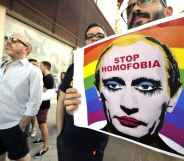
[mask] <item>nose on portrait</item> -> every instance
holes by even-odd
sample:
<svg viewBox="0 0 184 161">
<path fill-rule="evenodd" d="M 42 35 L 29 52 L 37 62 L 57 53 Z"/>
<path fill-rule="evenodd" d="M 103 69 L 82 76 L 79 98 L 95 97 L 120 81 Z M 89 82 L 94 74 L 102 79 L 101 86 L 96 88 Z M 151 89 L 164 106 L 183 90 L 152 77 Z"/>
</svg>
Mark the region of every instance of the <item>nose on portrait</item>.
<svg viewBox="0 0 184 161">
<path fill-rule="evenodd" d="M 125 87 L 125 88 L 121 94 L 120 97 L 120 103 L 121 105 L 129 108 L 136 107 L 138 106 L 138 98 L 133 88 L 127 83 L 127 87 Z"/>
<path fill-rule="evenodd" d="M 138 112 L 138 108 L 124 107 L 126 106 L 120 105 L 120 108 L 128 115 L 130 115 Z"/>
</svg>

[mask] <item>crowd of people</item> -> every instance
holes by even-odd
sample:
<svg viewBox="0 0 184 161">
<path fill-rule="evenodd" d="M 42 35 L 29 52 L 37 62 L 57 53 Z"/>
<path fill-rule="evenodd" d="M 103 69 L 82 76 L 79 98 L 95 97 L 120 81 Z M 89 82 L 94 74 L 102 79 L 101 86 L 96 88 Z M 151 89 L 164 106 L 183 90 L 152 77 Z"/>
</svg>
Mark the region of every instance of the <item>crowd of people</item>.
<svg viewBox="0 0 184 161">
<path fill-rule="evenodd" d="M 26 128 L 31 125 L 31 135 L 35 137 L 35 125 L 37 121 L 41 134 L 41 138 L 34 141 L 34 143 L 43 143 L 42 148 L 33 156 L 38 157 L 44 155 L 49 149 L 48 138 L 49 134 L 48 132 L 47 117 L 50 106 L 50 100 L 53 96 L 44 98 L 44 95 L 54 88 L 54 79 L 51 73 L 51 63 L 47 61 L 43 61 L 39 62 L 35 59 L 29 59 L 27 58 L 32 48 L 30 42 L 22 35 L 17 33 L 13 35 L 6 40 L 5 49 L 8 59 L 3 60 L 0 66 L 0 87 L 1 91 L 0 100 L 0 110 L 1 114 L 0 121 L 0 161 L 5 161 L 7 151 L 9 159 L 20 161 L 30 161 L 31 157 L 29 153 L 29 147 L 27 141 Z M 57 107 L 56 111 L 57 139 L 58 161 L 103 161 L 104 151 L 108 142 L 111 137 L 105 134 L 88 129 L 74 126 L 73 119 L 73 113 L 81 102 L 80 100 L 81 94 L 77 90 L 72 87 L 74 65 L 72 63 L 66 72 L 67 73 L 61 73 L 61 83 L 58 90 Z M 129 29 L 145 24 L 154 20 L 172 15 L 172 8 L 167 5 L 166 0 L 129 0 L 126 10 L 126 18 L 122 12 L 122 17 L 126 22 Z M 87 45 L 104 38 L 108 36 L 104 28 L 99 24 L 95 23 L 91 23 L 84 32 L 85 45 Z M 109 129 L 115 133 L 120 133 L 127 135 L 129 130 L 126 125 L 121 127 L 110 118 L 113 111 L 110 105 L 105 104 L 107 119 L 110 126 L 103 130 L 109 130 Z M 97 84 L 97 89 L 101 86 L 106 86 L 106 88 L 111 88 L 109 82 L 116 76 L 112 76 L 112 78 L 106 78 L 106 74 L 102 73 L 105 79 L 104 84 Z M 126 113 L 136 112 L 140 109 L 131 110 L 124 106 L 120 108 Z M 147 126 L 145 122 L 145 131 L 148 132 L 153 125 L 155 121 L 153 117 L 153 121 Z M 148 134 L 140 132 L 140 133 L 136 133 L 133 137 L 138 138 L 137 134 L 141 137 Z M 157 85 L 157 90 L 160 90 L 159 82 L 149 80 L 150 82 Z M 105 91 L 99 91 L 103 99 L 107 96 L 103 92 Z M 117 84 L 120 81 L 126 83 L 122 75 L 122 78 L 118 78 Z M 142 38 L 141 41 L 153 41 L 146 38 Z M 100 61 L 104 62 L 105 57 Z M 179 83 L 177 87 L 178 89 L 181 84 Z M 110 90 L 117 91 L 114 88 Z M 141 90 L 137 89 L 139 92 L 143 92 Z M 107 56 L 112 57 L 108 53 Z M 111 97 L 116 97 L 115 95 Z"/>
</svg>

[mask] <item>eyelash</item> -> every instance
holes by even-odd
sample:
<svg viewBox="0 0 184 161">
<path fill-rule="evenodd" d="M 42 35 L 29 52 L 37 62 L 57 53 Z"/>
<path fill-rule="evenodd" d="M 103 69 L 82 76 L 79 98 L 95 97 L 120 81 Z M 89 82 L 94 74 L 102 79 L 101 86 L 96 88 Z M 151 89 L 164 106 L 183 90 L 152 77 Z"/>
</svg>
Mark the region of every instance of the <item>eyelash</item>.
<svg viewBox="0 0 184 161">
<path fill-rule="evenodd" d="M 159 92 L 163 89 L 162 88 L 159 83 L 154 83 L 145 81 L 140 83 L 139 84 L 134 86 L 134 88 L 145 95 L 151 96 L 157 93 L 161 93 Z M 108 82 L 104 82 L 104 86 L 109 90 L 113 92 L 115 92 L 121 90 L 123 85 L 120 83 L 116 81 L 106 81 Z"/>
<path fill-rule="evenodd" d="M 108 83 L 104 83 L 104 86 L 109 90 L 113 92 L 117 91 L 122 89 L 122 85 L 118 84 L 120 83 L 114 82 L 106 82 Z M 113 86 L 111 85 L 116 85 L 120 86 L 116 89 L 112 87 L 109 86 Z"/>
<path fill-rule="evenodd" d="M 155 87 L 151 90 L 141 90 L 135 87 L 135 89 L 144 94 L 145 95 L 151 96 L 157 93 L 159 93 L 163 90 L 162 89 L 161 87 Z"/>
</svg>

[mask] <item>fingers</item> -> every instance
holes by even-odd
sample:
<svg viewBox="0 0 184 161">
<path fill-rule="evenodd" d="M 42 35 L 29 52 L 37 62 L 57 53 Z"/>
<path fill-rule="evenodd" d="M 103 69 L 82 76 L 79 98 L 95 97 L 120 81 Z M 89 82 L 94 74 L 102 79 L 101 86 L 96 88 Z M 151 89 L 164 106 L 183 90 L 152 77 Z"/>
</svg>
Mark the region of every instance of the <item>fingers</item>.
<svg viewBox="0 0 184 161">
<path fill-rule="evenodd" d="M 70 88 L 66 90 L 65 100 L 69 100 L 77 98 L 77 99 L 81 97 L 81 95 L 82 94 L 78 93 L 77 89 L 73 88 Z"/>
<path fill-rule="evenodd" d="M 78 91 L 74 88 L 70 88 L 66 90 L 66 96 L 65 94 L 64 104 L 66 108 L 66 111 L 71 114 L 72 114 L 74 110 L 76 110 L 81 102 L 80 98 L 81 96 L 80 92 L 79 94 Z"/>
</svg>

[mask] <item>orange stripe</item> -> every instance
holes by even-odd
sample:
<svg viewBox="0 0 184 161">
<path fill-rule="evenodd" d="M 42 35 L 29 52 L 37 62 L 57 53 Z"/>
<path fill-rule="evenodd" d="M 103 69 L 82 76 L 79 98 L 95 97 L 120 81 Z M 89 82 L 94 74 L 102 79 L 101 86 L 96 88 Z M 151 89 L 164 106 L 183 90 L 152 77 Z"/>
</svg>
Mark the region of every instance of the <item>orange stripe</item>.
<svg viewBox="0 0 184 161">
<path fill-rule="evenodd" d="M 158 26 L 148 28 L 143 30 L 132 33 L 130 34 L 141 34 L 151 36 L 157 39 L 171 48 L 184 48 L 184 18 L 180 18 L 182 19 L 175 20 L 157 25 Z M 100 55 L 103 50 L 113 39 L 103 42 L 97 45 L 92 46 L 86 49 L 85 50 L 85 56 L 84 65 L 86 65 L 95 60 L 99 58 Z"/>
<path fill-rule="evenodd" d="M 147 35 L 151 36 L 157 39 L 164 44 L 168 44 L 166 45 L 172 48 L 183 48 L 184 46 L 184 26 L 176 26 L 160 27 L 158 26 L 153 28 L 148 28 L 148 29 L 137 32 L 136 33 Z"/>
<path fill-rule="evenodd" d="M 100 44 L 92 46 L 86 49 L 85 49 L 84 53 L 85 51 L 85 56 L 84 65 L 88 64 L 93 61 L 97 59 L 98 59 L 101 54 L 101 51 L 109 44 L 111 44 L 109 43 L 113 40 L 109 40 L 105 42 L 104 42 L 99 45 Z"/>
</svg>

